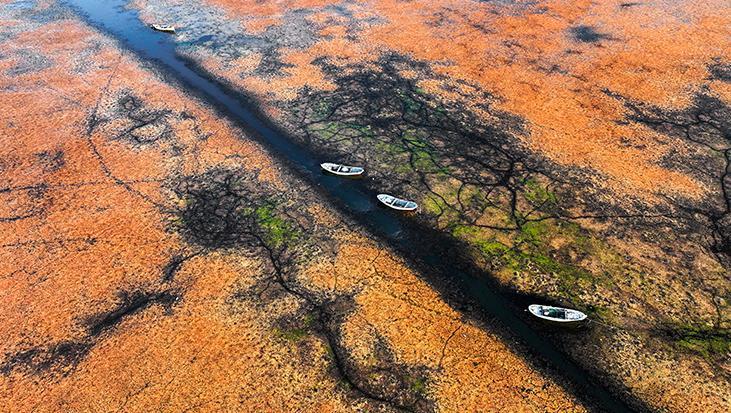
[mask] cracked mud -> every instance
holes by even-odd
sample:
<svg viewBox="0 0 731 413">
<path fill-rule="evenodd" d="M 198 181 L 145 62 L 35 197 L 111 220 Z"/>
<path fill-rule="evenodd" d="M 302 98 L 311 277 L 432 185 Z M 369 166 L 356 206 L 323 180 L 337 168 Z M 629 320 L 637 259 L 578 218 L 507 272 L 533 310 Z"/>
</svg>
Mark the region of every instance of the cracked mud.
<svg viewBox="0 0 731 413">
<path fill-rule="evenodd" d="M 423 208 L 416 221 L 468 245 L 466 256 L 510 291 L 539 300 L 547 300 L 584 309 L 597 322 L 581 334 L 549 333 L 602 381 L 651 409 L 724 411 L 729 399 L 729 200 L 729 104 L 727 40 L 721 28 L 729 22 L 721 2 L 657 4 L 634 2 L 474 2 L 470 7 L 450 1 L 400 3 L 384 1 L 344 4 L 328 1 L 296 1 L 296 11 L 281 5 L 209 0 L 206 8 L 193 10 L 174 0 L 139 0 L 134 2 L 145 20 L 166 19 L 187 21 L 178 43 L 179 51 L 231 86 L 255 97 L 262 110 L 303 144 L 340 162 L 366 165 L 373 191 L 392 191 L 418 201 Z M 224 55 L 216 45 L 184 41 L 208 33 L 223 40 L 243 31 L 250 43 L 228 43 Z"/>
<path fill-rule="evenodd" d="M 586 411 L 564 382 L 509 341 L 496 325 L 459 314 L 401 258 L 331 206 L 326 198 L 290 173 L 252 139 L 214 111 L 54 2 L 11 2 L 1 6 L 0 110 L 3 120 L 0 172 L 2 270 L 0 284 L 4 315 L 0 324 L 0 401 L 9 410 L 181 411 L 186 410 L 288 411 L 425 411 L 480 410 Z M 267 34 L 305 37 L 295 24 Z"/>
</svg>

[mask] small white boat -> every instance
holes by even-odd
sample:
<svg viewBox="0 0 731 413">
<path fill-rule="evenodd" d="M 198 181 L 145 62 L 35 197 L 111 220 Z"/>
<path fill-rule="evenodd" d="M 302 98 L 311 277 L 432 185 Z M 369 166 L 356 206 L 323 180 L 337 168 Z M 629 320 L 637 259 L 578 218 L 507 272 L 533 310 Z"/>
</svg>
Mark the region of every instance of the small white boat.
<svg viewBox="0 0 731 413">
<path fill-rule="evenodd" d="M 542 319 L 558 322 L 578 322 L 586 319 L 587 315 L 580 311 L 571 309 L 533 304 L 528 307 L 529 311 L 534 315 Z"/>
<path fill-rule="evenodd" d="M 171 33 L 175 33 L 175 28 L 174 26 L 166 25 L 152 24 L 151 27 L 155 30 L 163 32 Z"/>
<path fill-rule="evenodd" d="M 337 175 L 346 176 L 358 176 L 364 174 L 364 168 L 360 167 L 350 166 L 332 163 L 321 163 L 321 168 L 326 171 Z"/>
<path fill-rule="evenodd" d="M 377 195 L 378 200 L 387 206 L 396 210 L 409 211 L 415 210 L 418 206 L 415 202 L 402 199 L 386 194 Z"/>
</svg>

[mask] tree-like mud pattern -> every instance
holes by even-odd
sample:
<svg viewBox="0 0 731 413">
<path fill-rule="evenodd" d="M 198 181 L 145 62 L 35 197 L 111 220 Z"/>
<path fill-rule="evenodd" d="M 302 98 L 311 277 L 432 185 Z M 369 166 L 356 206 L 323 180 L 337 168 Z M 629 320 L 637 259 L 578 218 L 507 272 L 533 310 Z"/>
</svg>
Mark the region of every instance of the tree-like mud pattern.
<svg viewBox="0 0 731 413">
<path fill-rule="evenodd" d="M 630 101 L 624 101 L 630 111 L 629 119 L 644 124 L 657 131 L 680 139 L 692 146 L 694 156 L 678 160 L 669 155 L 664 161 L 671 167 L 682 170 L 688 174 L 693 175 L 713 188 L 716 196 L 703 202 L 674 201 L 681 210 L 686 221 L 694 222 L 698 216 L 706 219 L 698 223 L 711 229 L 707 247 L 727 265 L 731 265 L 731 108 L 716 97 L 704 94 L 698 94 L 691 107 L 682 111 L 670 111 Z"/>
<path fill-rule="evenodd" d="M 0 209 L 0 222 L 13 222 L 43 216 L 46 212 L 48 207 L 52 204 L 53 200 L 47 195 L 48 191 L 47 185 L 42 184 L 19 187 L 11 187 L 9 186 L 0 188 L 0 199 L 7 197 L 8 199 Z"/>
<path fill-rule="evenodd" d="M 331 75 L 338 87 L 334 92 L 304 92 L 293 112 L 298 118 L 295 124 L 308 142 L 347 161 L 367 165 L 369 175 L 377 179 L 380 186 L 392 191 L 425 200 L 425 206 L 433 219 L 444 224 L 450 230 L 460 224 L 504 230 L 517 230 L 520 224 L 551 210 L 556 204 L 533 194 L 537 185 L 546 185 L 548 177 L 540 159 L 530 156 L 513 134 L 522 131 L 521 119 L 491 108 L 494 98 L 486 93 L 481 94 L 478 109 L 492 114 L 491 123 L 480 120 L 458 101 L 448 103 L 437 101 L 416 85 L 416 80 L 404 78 L 398 69 L 418 67 L 422 70 L 429 70 L 424 66 L 400 56 L 388 56 L 381 59 L 378 71 L 356 66 L 344 70 L 323 63 L 325 71 Z M 487 223 L 476 222 L 489 211 L 499 214 L 503 222 Z"/>
<path fill-rule="evenodd" d="M 408 264 L 321 198 L 320 193 L 292 175 L 239 128 L 154 69 L 72 15 L 60 14 L 53 2 L 15 2 L 0 11 L 11 23 L 0 27 L 0 77 L 1 111 L 8 114 L 0 161 L 2 216 L 3 291 L 3 347 L 0 353 L 0 400 L 11 411 L 53 410 L 170 411 L 219 409 L 268 411 L 439 410 L 476 410 L 487 405 L 504 410 L 584 411 L 580 403 L 556 379 L 542 371 L 487 324 L 461 318 Z M 15 51 L 32 49 L 54 65 L 11 77 L 3 71 L 16 66 Z"/>
<path fill-rule="evenodd" d="M 128 317 L 140 312 L 153 305 L 161 305 L 169 316 L 172 312 L 173 305 L 180 299 L 178 292 L 170 290 L 155 292 L 136 290 L 131 292 L 123 291 L 119 292 L 118 297 L 119 301 L 116 307 L 105 312 L 93 315 L 78 324 L 86 329 L 85 335 L 76 339 L 43 346 L 36 346 L 10 354 L 6 354 L 3 361 L 0 365 L 0 370 L 3 374 L 8 375 L 15 371 L 22 371 L 29 372 L 35 375 L 50 374 L 56 374 L 69 375 L 77 365 L 93 348 L 103 337 L 104 332 L 114 329 Z"/>
<path fill-rule="evenodd" d="M 642 307 L 643 321 L 628 321 L 636 329 L 638 323 L 662 341 L 678 335 L 654 334 L 674 324 L 680 330 L 689 321 L 694 329 L 707 323 L 724 332 L 728 322 L 726 275 L 694 276 L 698 251 L 688 251 L 684 243 L 691 238 L 716 256 L 718 267 L 728 266 L 729 220 L 728 108 L 718 99 L 699 96 L 694 107 L 684 112 L 668 113 L 627 103 L 631 111 L 628 120 L 644 124 L 664 133 L 673 133 L 701 148 L 691 160 L 670 154 L 663 160 L 667 167 L 691 175 L 717 189 L 718 197 L 703 203 L 677 196 L 652 205 L 631 197 L 613 202 L 599 193 L 580 190 L 600 178 L 596 172 L 562 167 L 525 148 L 518 136 L 524 132 L 521 119 L 493 108 L 494 97 L 484 92 L 476 98 L 474 85 L 461 98 L 445 102 L 419 88 L 418 81 L 438 77 L 425 65 L 394 54 L 379 60 L 377 69 L 356 65 L 343 68 L 330 65 L 326 59 L 317 62 L 337 87 L 334 91 L 304 91 L 289 107 L 292 114 L 290 124 L 303 141 L 343 162 L 367 166 L 374 190 L 385 190 L 421 201 L 425 213 L 416 218 L 460 240 L 468 241 L 477 262 L 509 281 L 509 285 L 533 294 L 537 291 L 585 310 L 594 318 L 610 321 L 627 298 Z M 627 274 L 646 272 L 603 239 L 631 240 L 653 228 L 654 235 L 642 239 L 673 257 L 679 273 L 672 278 L 676 286 L 689 286 L 716 310 L 712 313 L 690 304 L 685 297 L 669 295 L 664 285 L 654 284 L 640 292 L 628 283 Z M 729 342 L 716 338 L 712 347 L 716 355 L 724 354 Z M 417 71 L 416 77 L 403 77 L 405 71 Z M 459 102 L 480 102 L 470 106 Z"/>
<path fill-rule="evenodd" d="M 123 115 L 124 123 L 118 127 L 121 129 L 117 134 L 114 139 L 124 139 L 136 144 L 153 143 L 158 140 L 170 136 L 171 130 L 169 123 L 165 118 L 171 113 L 166 110 L 157 110 L 145 107 L 143 103 L 137 98 L 131 94 L 127 94 L 119 99 L 118 103 L 120 112 Z"/>
<path fill-rule="evenodd" d="M 680 170 L 695 177 L 713 189 L 714 196 L 699 202 L 685 199 L 681 197 L 666 200 L 672 209 L 674 228 L 683 237 L 694 238 L 717 258 L 723 267 L 731 269 L 731 108 L 724 102 L 713 96 L 701 93 L 696 96 L 691 107 L 681 111 L 671 111 L 621 98 L 629 110 L 628 118 L 645 125 L 662 134 L 675 138 L 689 146 L 692 155 L 679 159 L 669 156 L 664 161 L 668 167 Z M 694 280 L 694 289 L 708 293 L 717 312 L 703 323 L 685 321 L 675 325 L 659 328 L 660 334 L 668 337 L 687 350 L 696 350 L 707 357 L 722 358 L 731 348 L 731 334 L 729 330 L 729 313 L 727 301 L 730 293 L 728 287 L 731 280 L 727 272 L 716 277 Z"/>
<path fill-rule="evenodd" d="M 516 136 L 523 131 L 520 118 L 494 109 L 491 104 L 495 98 L 483 92 L 476 107 L 468 107 L 455 100 L 445 104 L 418 87 L 416 80 L 403 77 L 399 69 L 418 67 L 422 71 L 429 70 L 424 66 L 399 56 L 390 56 L 381 60 L 378 70 L 355 66 L 344 70 L 321 63 L 339 87 L 333 92 L 304 92 L 292 110 L 297 119 L 292 122 L 305 140 L 325 153 L 336 153 L 336 159 L 367 166 L 369 176 L 375 179 L 374 189 L 405 195 L 422 202 L 426 213 L 419 218 L 449 234 L 473 242 L 486 257 L 490 266 L 523 265 L 534 246 L 549 221 L 568 226 L 574 231 L 581 231 L 571 222 L 592 209 L 580 201 L 570 187 L 572 181 L 583 179 L 579 174 L 557 167 L 527 150 Z M 554 257 L 543 262 L 546 268 L 564 268 L 570 272 L 579 273 L 570 260 L 556 261 L 562 255 L 552 250 Z M 596 218 L 604 218 L 624 213 L 615 208 L 613 213 L 593 211 Z M 490 115 L 490 123 L 476 115 L 475 111 Z"/>
<path fill-rule="evenodd" d="M 200 177 L 185 180 L 174 189 L 185 205 L 180 214 L 184 233 L 191 243 L 208 248 L 251 247 L 265 246 L 271 248 L 286 246 L 295 237 L 294 228 L 289 228 L 289 222 L 273 216 L 278 201 L 270 198 L 271 191 L 259 183 L 256 174 L 246 175 L 224 170 L 214 170 Z"/>
<path fill-rule="evenodd" d="M 298 275 L 303 263 L 307 262 L 308 251 L 318 248 L 312 241 L 330 243 L 325 236 L 306 237 L 313 232 L 312 217 L 304 210 L 293 212 L 276 194 L 273 188 L 261 182 L 256 171 L 251 172 L 215 169 L 203 174 L 184 178 L 173 189 L 183 205 L 178 212 L 179 219 L 177 226 L 188 242 L 211 251 L 218 249 L 233 249 L 258 256 L 266 262 L 266 275 L 250 289 L 236 294 L 235 300 L 246 300 L 261 308 L 287 296 L 294 298 L 298 304 L 289 317 L 279 321 L 275 328 L 283 338 L 297 341 L 300 336 L 311 332 L 322 338 L 330 350 L 333 373 L 336 379 L 344 383 L 343 390 L 368 400 L 376 406 L 387 407 L 402 411 L 431 411 L 433 407 L 424 392 L 422 368 L 396 363 L 384 339 L 377 342 L 376 365 L 363 366 L 349 355 L 349 348 L 342 338 L 341 326 L 355 309 L 351 293 L 334 295 L 312 288 L 299 280 Z"/>
</svg>

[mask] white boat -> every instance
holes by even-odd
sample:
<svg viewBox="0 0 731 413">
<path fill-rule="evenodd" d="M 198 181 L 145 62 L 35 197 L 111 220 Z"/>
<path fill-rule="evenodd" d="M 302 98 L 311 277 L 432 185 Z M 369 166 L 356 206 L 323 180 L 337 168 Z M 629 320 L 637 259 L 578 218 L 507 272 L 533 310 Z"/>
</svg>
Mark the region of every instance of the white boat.
<svg viewBox="0 0 731 413">
<path fill-rule="evenodd" d="M 386 194 L 377 195 L 378 200 L 387 206 L 396 210 L 409 211 L 415 210 L 418 206 L 415 202 L 402 199 Z"/>
<path fill-rule="evenodd" d="M 321 163 L 321 168 L 326 171 L 337 175 L 346 176 L 358 176 L 364 174 L 364 168 L 360 167 L 350 166 L 332 163 Z"/>
<path fill-rule="evenodd" d="M 166 25 L 152 24 L 151 27 L 155 30 L 163 32 L 173 33 L 175 32 L 175 28 L 174 26 Z"/>
<path fill-rule="evenodd" d="M 580 311 L 576 310 L 557 307 L 533 304 L 528 307 L 528 308 L 531 313 L 537 317 L 547 320 L 566 323 L 567 322 L 578 322 L 586 319 L 587 315 Z"/>
</svg>

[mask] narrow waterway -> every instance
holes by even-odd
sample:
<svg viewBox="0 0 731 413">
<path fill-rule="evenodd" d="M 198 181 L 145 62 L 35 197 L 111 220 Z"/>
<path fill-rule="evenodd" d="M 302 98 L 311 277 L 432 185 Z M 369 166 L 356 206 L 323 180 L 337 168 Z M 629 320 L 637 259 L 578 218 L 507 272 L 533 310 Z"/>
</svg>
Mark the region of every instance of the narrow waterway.
<svg viewBox="0 0 731 413">
<path fill-rule="evenodd" d="M 124 47 L 135 53 L 140 59 L 155 62 L 158 68 L 179 81 L 190 92 L 216 108 L 259 139 L 270 152 L 313 184 L 321 187 L 328 196 L 349 215 L 376 234 L 433 269 L 437 276 L 448 280 L 466 297 L 480 305 L 481 312 L 510 329 L 511 334 L 535 355 L 549 363 L 552 370 L 572 383 L 577 396 L 604 411 L 615 412 L 633 411 L 628 405 L 589 378 L 589 374 L 515 313 L 515 306 L 487 282 L 443 263 L 443 246 L 418 242 L 424 235 L 417 226 L 396 212 L 380 207 L 374 193 L 362 181 L 342 179 L 321 173 L 319 163 L 324 161 L 307 149 L 297 144 L 258 115 L 256 108 L 249 106 L 244 95 L 229 89 L 214 78 L 206 75 L 176 53 L 176 46 L 168 34 L 153 31 L 140 20 L 136 9 L 127 8 L 128 0 L 61 0 L 90 24 L 120 41 Z"/>
</svg>

